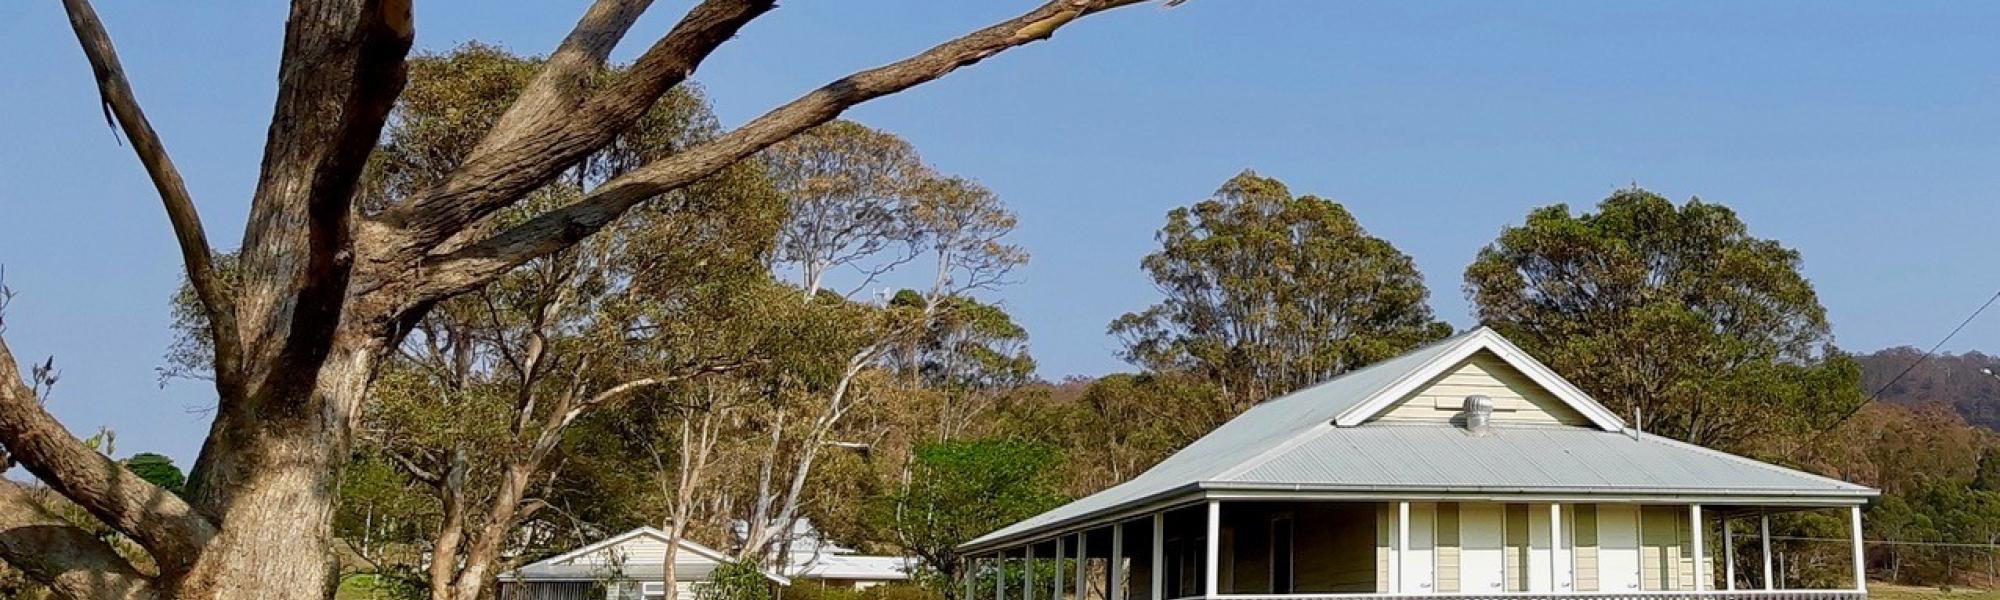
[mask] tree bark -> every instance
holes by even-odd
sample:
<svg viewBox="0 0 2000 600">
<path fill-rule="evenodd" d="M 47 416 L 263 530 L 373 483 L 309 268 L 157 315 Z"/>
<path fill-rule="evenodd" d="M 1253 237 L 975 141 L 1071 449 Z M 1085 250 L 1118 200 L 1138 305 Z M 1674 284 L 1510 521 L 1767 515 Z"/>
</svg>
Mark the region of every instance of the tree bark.
<svg viewBox="0 0 2000 600">
<path fill-rule="evenodd" d="M 259 426 L 223 431 L 220 437 L 212 434 L 204 451 L 202 486 L 195 499 L 224 525 L 190 569 L 171 587 L 173 597 L 195 599 L 322 600 L 335 586 L 331 552 L 331 525 L 339 466 L 346 459 L 360 405 L 375 364 L 388 341 L 379 337 L 337 341 L 331 359 L 318 368 L 314 386 L 301 392 L 304 402 L 283 398 L 259 399 L 261 405 L 305 404 L 297 410 L 259 410 Z M 216 447 L 230 449 L 227 453 L 211 454 Z"/>
</svg>

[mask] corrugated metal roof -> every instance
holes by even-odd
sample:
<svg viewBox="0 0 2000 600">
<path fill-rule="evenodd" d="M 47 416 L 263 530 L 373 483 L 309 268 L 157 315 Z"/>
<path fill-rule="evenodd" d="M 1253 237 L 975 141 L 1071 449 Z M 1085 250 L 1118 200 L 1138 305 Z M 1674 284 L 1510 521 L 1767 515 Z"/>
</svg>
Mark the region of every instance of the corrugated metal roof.
<svg viewBox="0 0 2000 600">
<path fill-rule="evenodd" d="M 1357 428 L 1326 427 L 1311 438 L 1241 472 L 1211 481 L 1218 484 L 1278 484 L 1301 487 L 1419 490 L 1583 490 L 1608 493 L 1623 492 L 1729 494 L 1868 494 L 1869 488 L 1772 465 L 1648 434 L 1604 431 L 1590 428 L 1561 426 L 1495 425 L 1487 435 L 1474 436 L 1457 427 L 1415 423 L 1373 423 Z"/>
<path fill-rule="evenodd" d="M 1371 422 L 1347 428 L 1334 424 L 1335 418 L 1413 377 L 1430 378 L 1448 366 L 1442 359 L 1485 348 L 1525 370 L 1547 370 L 1489 329 L 1478 328 L 1253 407 L 1131 480 L 966 543 L 971 548 L 1025 540 L 1084 521 L 1203 490 L 1293 488 L 1302 489 L 1463 492 L 1490 491 L 1630 494 L 1716 493 L 1803 496 L 1870 496 L 1874 490 L 1650 435 L 1623 433 L 1621 422 L 1567 382 L 1555 381 L 1558 395 L 1581 411 L 1599 416 L 1600 427 L 1497 426 L 1493 434 L 1476 438 L 1451 425 Z"/>
<path fill-rule="evenodd" d="M 624 565 L 614 568 L 607 565 L 563 564 L 544 564 L 526 565 L 514 571 L 502 574 L 499 578 L 508 581 L 596 581 L 617 578 L 644 581 L 660 581 L 664 579 L 663 565 L 653 563 Z M 711 562 L 694 563 L 677 561 L 676 576 L 679 581 L 706 581 L 717 565 Z"/>
<path fill-rule="evenodd" d="M 1271 450 L 1273 445 L 1309 431 L 1314 426 L 1327 426 L 1336 416 L 1382 389 L 1387 388 L 1418 367 L 1442 355 L 1475 332 L 1466 332 L 1298 391 L 1259 404 L 1251 408 L 1131 480 L 979 538 L 970 543 L 1006 537 L 1151 498 L 1207 480 Z"/>
<path fill-rule="evenodd" d="M 883 581 L 908 579 L 916 564 L 913 558 L 893 556 L 843 555 L 822 555 L 804 563 L 785 569 L 788 576 L 799 579 L 850 579 Z"/>
</svg>

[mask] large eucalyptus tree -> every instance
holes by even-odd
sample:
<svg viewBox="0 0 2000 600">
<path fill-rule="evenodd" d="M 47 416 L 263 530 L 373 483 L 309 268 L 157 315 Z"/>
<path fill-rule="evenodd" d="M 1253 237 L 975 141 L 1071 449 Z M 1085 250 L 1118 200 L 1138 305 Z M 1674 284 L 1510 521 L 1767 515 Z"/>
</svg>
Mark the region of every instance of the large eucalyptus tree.
<svg viewBox="0 0 2000 600">
<path fill-rule="evenodd" d="M 86 447 L 45 410 L 4 344 L 0 342 L 0 439 L 8 458 L 143 548 L 155 566 L 141 570 L 100 539 L 40 512 L 20 484 L 0 480 L 0 557 L 63 596 L 82 598 L 218 598 L 272 600 L 326 597 L 331 591 L 330 527 L 338 468 L 347 454 L 379 363 L 439 301 L 478 288 L 523 263 L 568 248 L 646 201 L 693 184 L 765 148 L 832 119 L 854 105 L 929 81 L 1013 47 L 1041 40 L 1079 18 L 1140 0 L 1055 0 L 895 62 L 840 77 L 732 130 L 594 186 L 575 200 L 521 220 L 497 218 L 626 130 L 739 30 L 776 6 L 773 0 L 703 0 L 610 81 L 599 85 L 610 52 L 650 4 L 650 0 L 596 0 L 503 115 L 450 174 L 379 210 L 361 210 L 357 184 L 404 84 L 415 29 L 409 0 L 294 0 L 286 26 L 274 111 L 233 277 L 220 277 L 193 200 L 127 81 L 108 34 L 87 0 L 63 0 L 73 28 L 92 65 L 105 108 L 125 133 L 164 201 L 191 284 L 214 338 L 215 417 L 183 496 L 161 489 Z"/>
</svg>

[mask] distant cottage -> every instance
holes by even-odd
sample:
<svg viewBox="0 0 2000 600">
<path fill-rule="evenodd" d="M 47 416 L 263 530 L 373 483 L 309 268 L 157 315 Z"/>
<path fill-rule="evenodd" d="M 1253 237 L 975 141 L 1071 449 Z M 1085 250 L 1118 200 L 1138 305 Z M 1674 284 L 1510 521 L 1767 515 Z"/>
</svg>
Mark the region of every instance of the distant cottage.
<svg viewBox="0 0 2000 600">
<path fill-rule="evenodd" d="M 670 537 L 663 531 L 650 527 L 640 527 L 525 566 L 499 576 L 501 600 L 659 600 L 668 596 L 664 580 L 664 563 Z M 784 564 L 764 569 L 765 578 L 774 586 L 805 584 L 858 590 L 884 583 L 908 580 L 914 560 L 896 556 L 869 556 L 828 541 L 807 520 L 801 520 L 794 526 Z M 676 599 L 688 600 L 694 597 L 694 586 L 709 580 L 714 569 L 735 559 L 714 549 L 683 538 L 675 559 Z M 743 528 L 741 522 L 734 524 L 740 539 Z"/>
<path fill-rule="evenodd" d="M 1613 413 L 1491 329 L 1480 328 L 1256 406 L 1130 481 L 973 540 L 962 547 L 992 590 L 965 579 L 968 598 L 1160 600 L 1191 598 L 1270 600 L 1287 597 L 1410 596 L 1695 598 L 1712 596 L 1846 600 L 1866 597 L 1860 529 L 1862 508 L 1878 491 L 1636 431 Z M 1774 589 L 1768 515 L 1782 511 L 1843 509 L 1852 529 L 1852 588 L 1808 591 Z M 1723 522 L 1758 523 L 1761 541 L 1742 550 L 1761 553 L 1761 569 L 1737 574 L 1737 542 Z"/>
</svg>

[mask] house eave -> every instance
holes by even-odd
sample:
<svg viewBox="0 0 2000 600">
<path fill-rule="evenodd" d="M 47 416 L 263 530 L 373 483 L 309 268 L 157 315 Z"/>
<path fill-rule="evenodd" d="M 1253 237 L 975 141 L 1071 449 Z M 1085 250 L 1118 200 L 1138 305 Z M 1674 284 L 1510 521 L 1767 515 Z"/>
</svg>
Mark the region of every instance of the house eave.
<svg viewBox="0 0 2000 600">
<path fill-rule="evenodd" d="M 1865 488 L 1825 490 L 1786 490 L 1611 487 L 1539 487 L 1475 485 L 1433 486 L 1336 485 L 1228 482 L 1204 482 L 1186 485 L 1127 504 L 1107 508 L 1002 537 L 975 540 L 959 546 L 960 553 L 973 554 L 1032 544 L 1206 500 L 1309 500 L 1362 502 L 1371 501 L 1479 501 L 1532 503 L 1717 504 L 1802 509 L 1865 505 L 1880 495 L 1879 489 Z"/>
</svg>

